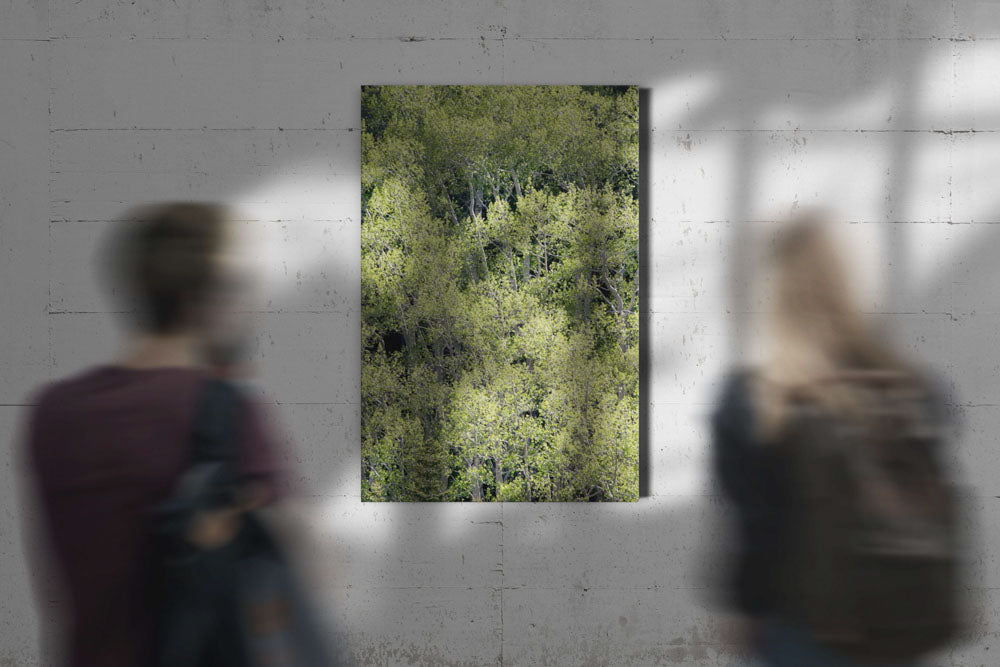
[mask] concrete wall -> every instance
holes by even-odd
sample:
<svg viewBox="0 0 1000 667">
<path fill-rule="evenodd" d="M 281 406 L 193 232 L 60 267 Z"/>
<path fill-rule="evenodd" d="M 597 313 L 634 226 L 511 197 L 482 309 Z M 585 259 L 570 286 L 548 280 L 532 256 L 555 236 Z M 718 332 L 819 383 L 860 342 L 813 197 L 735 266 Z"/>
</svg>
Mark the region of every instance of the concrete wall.
<svg viewBox="0 0 1000 667">
<path fill-rule="evenodd" d="M 116 328 L 92 275 L 93 250 L 109 224 L 131 203 L 168 198 L 220 199 L 241 205 L 269 282 L 259 317 L 258 376 L 293 443 L 290 457 L 307 491 L 311 522 L 329 546 L 323 597 L 361 664 L 727 664 L 700 574 L 719 513 L 706 472 L 706 415 L 724 369 L 741 346 L 726 312 L 733 269 L 747 266 L 736 251 L 768 219 L 809 203 L 834 206 L 868 283 L 867 303 L 902 345 L 938 368 L 954 384 L 967 429 L 954 455 L 972 485 L 983 550 L 975 586 L 987 604 L 974 641 L 941 657 L 944 665 L 996 664 L 1000 459 L 995 442 L 999 426 L 1000 224 L 1000 3 L 963 0 L 672 0 L 433 0 L 421 3 L 398 0 L 0 0 L 0 440 L 12 442 L 32 386 L 104 359 L 117 350 Z M 636 83 L 650 90 L 645 295 L 647 498 L 629 505 L 505 504 L 361 504 L 359 500 L 359 86 L 366 83 Z M 35 616 L 18 530 L 17 469 L 5 452 L 0 471 L 0 664 L 37 665 L 39 627 L 60 605 L 48 600 Z"/>
</svg>

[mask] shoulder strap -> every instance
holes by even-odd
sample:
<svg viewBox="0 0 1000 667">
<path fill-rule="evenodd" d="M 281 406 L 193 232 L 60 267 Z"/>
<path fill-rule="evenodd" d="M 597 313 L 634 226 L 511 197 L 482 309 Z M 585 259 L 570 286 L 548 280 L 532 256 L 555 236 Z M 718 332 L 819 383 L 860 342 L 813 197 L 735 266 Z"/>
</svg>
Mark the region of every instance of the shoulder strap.
<svg viewBox="0 0 1000 667">
<path fill-rule="evenodd" d="M 240 406 L 239 390 L 229 382 L 216 378 L 211 378 L 203 383 L 200 390 L 191 437 L 193 463 L 210 462 L 220 462 L 231 463 L 236 458 L 235 444 Z"/>
<path fill-rule="evenodd" d="M 187 547 L 182 536 L 187 532 L 191 513 L 200 509 L 230 505 L 233 501 L 237 476 L 235 439 L 240 407 L 239 391 L 233 385 L 220 379 L 211 378 L 199 385 L 193 425 L 189 435 L 190 451 L 188 464 L 166 497 L 152 508 L 153 531 L 165 553 L 180 550 L 185 554 Z"/>
<path fill-rule="evenodd" d="M 233 503 L 239 476 L 237 461 L 238 452 L 236 447 L 242 402 L 238 388 L 231 383 L 219 378 L 211 378 L 202 384 L 191 435 L 191 462 L 189 466 L 191 471 L 201 470 L 202 474 L 192 476 L 203 480 L 199 483 L 203 499 L 211 506 L 224 506 Z"/>
</svg>

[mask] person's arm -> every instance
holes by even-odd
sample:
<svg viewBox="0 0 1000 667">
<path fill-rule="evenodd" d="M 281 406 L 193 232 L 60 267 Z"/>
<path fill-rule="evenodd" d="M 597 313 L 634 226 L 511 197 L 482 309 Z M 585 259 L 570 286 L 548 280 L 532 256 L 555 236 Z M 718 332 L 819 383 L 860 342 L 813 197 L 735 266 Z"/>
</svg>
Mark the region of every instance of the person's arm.
<svg viewBox="0 0 1000 667">
<path fill-rule="evenodd" d="M 730 602 L 738 612 L 751 617 L 763 617 L 773 612 L 777 603 L 781 520 L 780 489 L 775 453 L 756 439 L 756 413 L 752 399 L 751 378 L 746 372 L 733 375 L 727 382 L 712 420 L 714 471 L 726 496 L 732 501 L 737 517 L 735 553 L 736 558 L 728 585 Z"/>
<path fill-rule="evenodd" d="M 284 474 L 279 465 L 278 445 L 262 404 L 248 396 L 235 385 L 231 385 L 237 393 L 238 407 L 233 442 L 236 483 L 232 503 L 225 506 L 197 512 L 192 518 L 186 539 L 194 545 L 203 549 L 215 549 L 231 541 L 239 531 L 242 516 L 245 512 L 262 508 L 287 495 L 288 486 Z"/>
<path fill-rule="evenodd" d="M 38 614 L 40 647 L 45 664 L 62 664 L 65 658 L 61 654 L 65 649 L 63 640 L 69 627 L 67 593 L 55 555 L 51 539 L 50 508 L 47 504 L 39 449 L 45 425 L 51 420 L 44 412 L 50 402 L 46 386 L 31 395 L 27 402 L 31 407 L 25 412 L 15 438 L 15 462 L 21 473 L 17 477 L 22 548 L 35 604 Z"/>
<path fill-rule="evenodd" d="M 335 571 L 336 547 L 331 535 L 321 535 L 315 529 L 318 506 L 296 494 L 287 469 L 281 463 L 286 457 L 283 443 L 278 436 L 278 424 L 268 412 L 266 404 L 248 398 L 244 433 L 240 443 L 241 459 L 240 468 L 243 478 L 240 506 L 242 510 L 254 509 L 257 517 L 265 522 L 272 534 L 284 548 L 285 554 L 293 559 L 307 579 L 328 584 L 336 579 L 339 573 Z"/>
<path fill-rule="evenodd" d="M 238 504 L 245 509 L 257 508 L 290 497 L 292 490 L 287 472 L 282 464 L 282 445 L 278 438 L 274 420 L 265 404 L 241 392 L 243 400 L 242 418 L 239 437 L 237 441 L 237 467 L 241 482 Z"/>
</svg>

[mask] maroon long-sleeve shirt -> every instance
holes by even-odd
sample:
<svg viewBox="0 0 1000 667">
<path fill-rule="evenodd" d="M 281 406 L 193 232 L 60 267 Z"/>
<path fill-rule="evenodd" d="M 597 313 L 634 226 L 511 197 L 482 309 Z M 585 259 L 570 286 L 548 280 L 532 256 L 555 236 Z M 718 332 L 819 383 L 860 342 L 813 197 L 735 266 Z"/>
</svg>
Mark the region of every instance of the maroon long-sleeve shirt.
<svg viewBox="0 0 1000 667">
<path fill-rule="evenodd" d="M 65 647 L 69 666 L 128 667 L 146 665 L 153 613 L 146 585 L 149 564 L 147 515 L 150 508 L 165 497 L 189 460 L 191 449 L 190 433 L 201 382 L 209 376 L 207 370 L 192 368 L 131 369 L 117 366 L 101 366 L 39 390 L 27 423 L 24 457 L 32 476 L 43 519 L 42 532 L 52 552 L 57 578 L 65 588 L 69 624 Z M 238 446 L 241 471 L 257 478 L 276 495 L 280 476 L 274 440 L 258 404 L 249 400 Z"/>
</svg>

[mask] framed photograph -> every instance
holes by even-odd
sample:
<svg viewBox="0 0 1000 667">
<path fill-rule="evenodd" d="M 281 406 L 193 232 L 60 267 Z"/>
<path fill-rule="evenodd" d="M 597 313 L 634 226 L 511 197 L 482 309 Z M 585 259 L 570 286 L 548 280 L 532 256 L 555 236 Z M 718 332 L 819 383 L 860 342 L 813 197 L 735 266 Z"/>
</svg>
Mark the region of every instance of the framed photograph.
<svg viewBox="0 0 1000 667">
<path fill-rule="evenodd" d="M 636 86 L 537 85 L 529 86 L 404 86 L 362 87 L 361 289 L 362 293 L 362 498 L 367 501 L 635 501 L 639 494 L 639 92 Z"/>
</svg>

